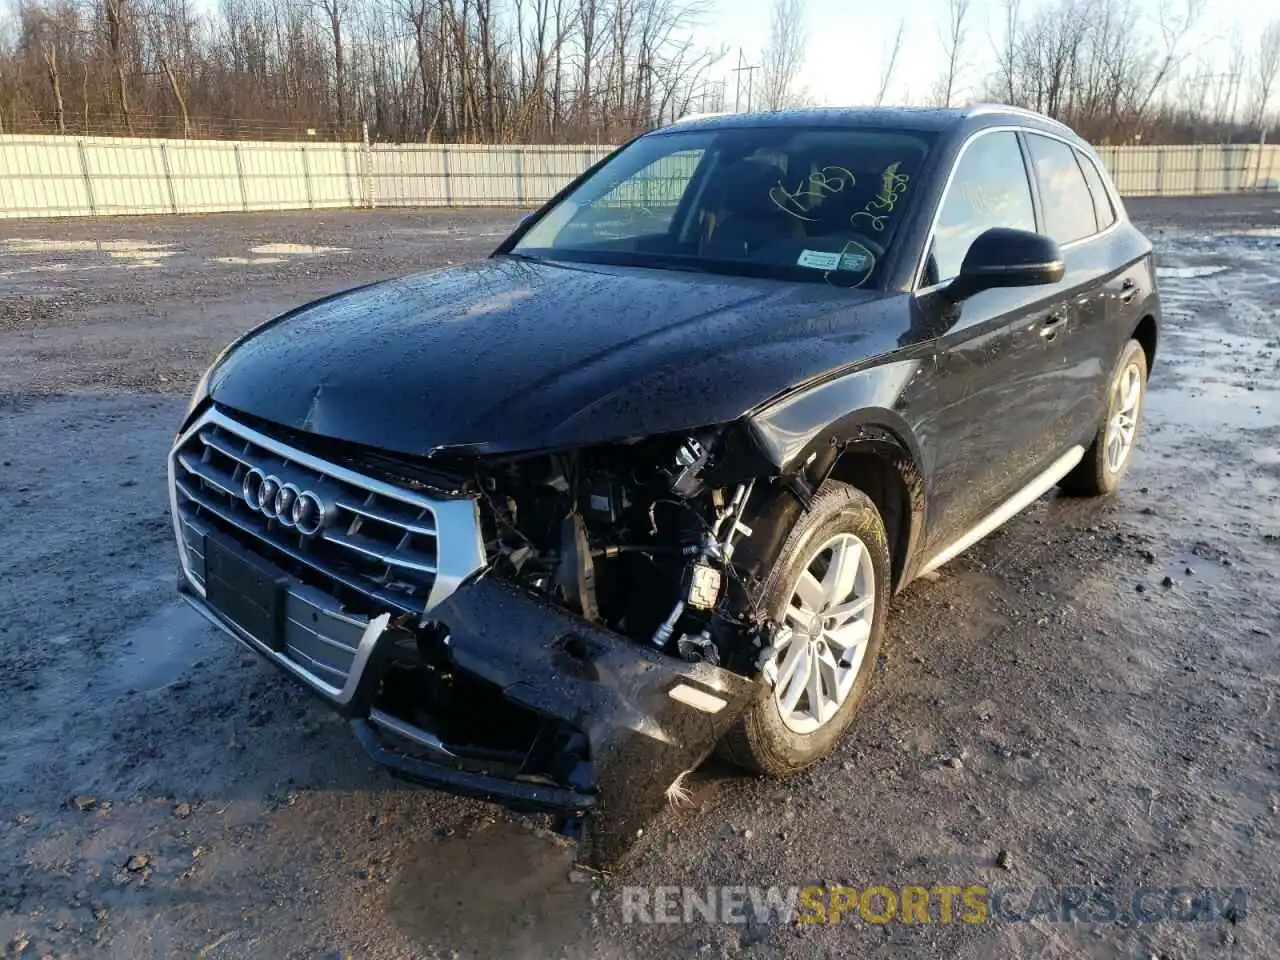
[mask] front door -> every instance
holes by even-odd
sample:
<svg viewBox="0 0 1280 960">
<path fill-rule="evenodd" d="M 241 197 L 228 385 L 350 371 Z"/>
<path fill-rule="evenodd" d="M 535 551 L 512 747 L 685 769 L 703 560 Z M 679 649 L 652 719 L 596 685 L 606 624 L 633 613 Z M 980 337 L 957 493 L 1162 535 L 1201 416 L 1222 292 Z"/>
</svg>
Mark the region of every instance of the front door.
<svg viewBox="0 0 1280 960">
<path fill-rule="evenodd" d="M 1066 364 L 1060 334 L 1072 324 L 1074 305 L 1064 284 L 1038 287 L 991 289 L 967 299 L 937 341 L 931 395 L 921 406 L 934 412 L 919 426 L 921 447 L 932 462 L 925 466 L 931 482 L 927 523 L 927 547 L 941 547 L 957 539 L 1046 468 L 1059 453 L 1048 429 L 1058 414 L 1060 378 Z M 1039 229 L 1030 181 L 1018 135 L 1010 130 L 979 134 L 962 153 L 938 215 L 917 309 L 927 312 L 942 309 L 937 290 L 956 275 L 972 240 L 994 226 L 1031 230 Z"/>
</svg>

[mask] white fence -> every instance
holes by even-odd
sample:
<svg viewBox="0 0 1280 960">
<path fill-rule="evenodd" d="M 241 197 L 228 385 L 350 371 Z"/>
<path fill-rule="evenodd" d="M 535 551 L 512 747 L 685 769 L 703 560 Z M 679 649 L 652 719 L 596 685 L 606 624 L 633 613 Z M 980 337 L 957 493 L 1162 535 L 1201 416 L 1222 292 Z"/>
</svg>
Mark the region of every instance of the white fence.
<svg viewBox="0 0 1280 960">
<path fill-rule="evenodd" d="M 380 145 L 179 140 L 0 135 L 0 218 L 285 210 L 385 206 L 533 206 L 550 198 L 562 185 L 610 152 L 607 146 Z M 1124 195 L 1185 195 L 1280 189 L 1280 145 L 1100 147 L 1100 153 Z"/>
</svg>

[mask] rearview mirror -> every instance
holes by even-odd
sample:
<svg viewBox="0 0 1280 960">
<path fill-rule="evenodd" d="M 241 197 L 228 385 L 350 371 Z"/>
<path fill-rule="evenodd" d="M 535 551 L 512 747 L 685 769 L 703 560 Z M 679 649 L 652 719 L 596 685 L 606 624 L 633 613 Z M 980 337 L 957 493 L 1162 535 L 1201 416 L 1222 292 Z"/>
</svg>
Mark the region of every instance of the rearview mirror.
<svg viewBox="0 0 1280 960">
<path fill-rule="evenodd" d="M 998 227 L 986 230 L 973 241 L 963 261 L 959 275 L 940 292 L 952 303 L 958 303 L 984 290 L 1000 287 L 1020 287 L 1058 283 L 1064 275 L 1064 264 L 1060 248 L 1053 239 L 1037 232 Z"/>
</svg>

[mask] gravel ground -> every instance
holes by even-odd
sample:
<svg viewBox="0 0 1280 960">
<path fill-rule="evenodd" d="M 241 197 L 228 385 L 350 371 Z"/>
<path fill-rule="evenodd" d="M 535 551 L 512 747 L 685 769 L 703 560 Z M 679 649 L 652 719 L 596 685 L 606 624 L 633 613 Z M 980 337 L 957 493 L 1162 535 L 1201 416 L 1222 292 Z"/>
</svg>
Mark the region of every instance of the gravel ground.
<svg viewBox="0 0 1280 960">
<path fill-rule="evenodd" d="M 573 869 L 574 848 L 531 820 L 394 781 L 367 762 L 341 722 L 255 657 L 213 633 L 174 599 L 175 565 L 164 487 L 164 454 L 194 381 L 215 352 L 241 330 L 289 306 L 357 283 L 484 255 L 515 220 L 513 212 L 378 212 L 6 223 L 0 243 L 0 937 L 0 956 L 396 957 L 420 956 L 618 957 L 676 953 L 702 956 L 1271 957 L 1280 938 L 1280 759 L 1277 755 L 1280 589 L 1280 198 L 1216 198 L 1130 204 L 1159 246 L 1167 315 L 1140 447 L 1126 488 L 1105 503 L 1047 497 L 970 552 L 897 598 L 875 688 L 835 756 L 784 784 L 709 765 L 691 783 L 692 803 L 655 820 L 636 859 L 613 878 Z M 1021 907 L 1036 888 L 1114 886 L 1122 903 L 1134 887 L 1245 887 L 1248 913 L 1229 921 L 1080 924 L 1045 915 L 1021 922 L 949 923 L 623 923 L 624 886 L 812 884 L 1008 887 Z"/>
</svg>

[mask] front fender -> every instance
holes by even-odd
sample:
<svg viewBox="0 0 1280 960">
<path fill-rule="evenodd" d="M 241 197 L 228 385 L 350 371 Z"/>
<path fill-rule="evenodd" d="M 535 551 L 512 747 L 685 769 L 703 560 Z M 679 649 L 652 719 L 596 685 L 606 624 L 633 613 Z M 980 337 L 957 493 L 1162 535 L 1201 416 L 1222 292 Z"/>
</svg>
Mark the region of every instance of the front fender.
<svg viewBox="0 0 1280 960">
<path fill-rule="evenodd" d="M 921 462 L 918 442 L 905 414 L 903 399 L 911 392 L 914 385 L 932 369 L 928 356 L 914 356 L 822 380 L 789 393 L 749 414 L 746 420 L 761 450 L 784 476 L 803 468 L 811 456 L 825 446 L 854 439 L 861 427 L 878 427 L 895 435 L 915 463 Z"/>
<path fill-rule="evenodd" d="M 792 489 L 812 491 L 829 476 L 841 473 L 840 459 L 855 454 L 869 454 L 889 465 L 905 494 L 906 524 L 900 545 L 903 552 L 898 564 L 900 586 L 911 578 L 918 541 L 924 526 L 928 479 L 920 467 L 924 463 L 915 430 L 911 427 L 907 402 L 921 378 L 927 376 L 932 368 L 932 358 L 923 353 L 820 381 L 781 398 L 748 416 L 748 424 L 757 446 L 783 476 L 796 481 Z"/>
</svg>

